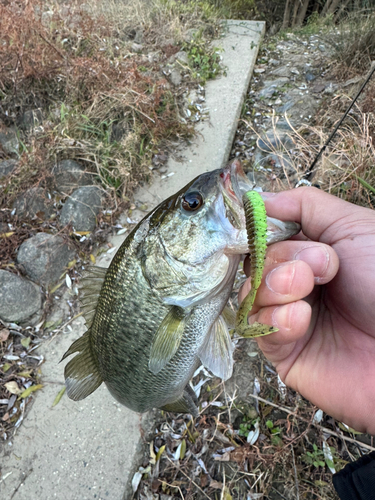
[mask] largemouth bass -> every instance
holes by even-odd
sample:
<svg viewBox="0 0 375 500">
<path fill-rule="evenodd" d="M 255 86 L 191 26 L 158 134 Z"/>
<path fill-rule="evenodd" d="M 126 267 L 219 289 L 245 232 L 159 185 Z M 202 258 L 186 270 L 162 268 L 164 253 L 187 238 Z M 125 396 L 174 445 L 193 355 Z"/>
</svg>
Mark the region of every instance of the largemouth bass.
<svg viewBox="0 0 375 500">
<path fill-rule="evenodd" d="M 241 255 L 249 252 L 244 205 L 241 197 L 253 187 L 237 160 L 226 168 L 202 174 L 150 212 L 129 235 L 118 250 L 108 269 L 92 268 L 83 282 L 82 308 L 88 329 L 83 336 L 73 343 L 62 359 L 79 352 L 65 367 L 65 377 L 68 396 L 74 400 L 81 400 L 93 392 L 104 382 L 111 393 L 119 402 L 137 412 L 144 412 L 156 407 L 167 411 L 184 412 L 198 415 L 197 400 L 188 382 L 201 363 L 215 375 L 225 380 L 233 374 L 233 346 L 228 329 L 222 314 L 230 296 Z M 300 226 L 293 222 L 282 222 L 268 217 L 265 237 L 268 244 L 286 239 L 299 232 Z"/>
</svg>

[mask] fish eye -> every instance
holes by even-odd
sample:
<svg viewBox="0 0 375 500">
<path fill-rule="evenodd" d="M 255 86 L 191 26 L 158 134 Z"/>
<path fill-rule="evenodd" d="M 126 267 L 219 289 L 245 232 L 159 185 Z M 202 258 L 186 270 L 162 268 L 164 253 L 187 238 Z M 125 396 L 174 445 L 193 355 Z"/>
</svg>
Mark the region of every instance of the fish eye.
<svg viewBox="0 0 375 500">
<path fill-rule="evenodd" d="M 182 208 L 185 210 L 190 212 L 198 210 L 203 204 L 204 203 L 202 195 L 197 191 L 194 191 L 186 193 L 182 199 Z"/>
</svg>

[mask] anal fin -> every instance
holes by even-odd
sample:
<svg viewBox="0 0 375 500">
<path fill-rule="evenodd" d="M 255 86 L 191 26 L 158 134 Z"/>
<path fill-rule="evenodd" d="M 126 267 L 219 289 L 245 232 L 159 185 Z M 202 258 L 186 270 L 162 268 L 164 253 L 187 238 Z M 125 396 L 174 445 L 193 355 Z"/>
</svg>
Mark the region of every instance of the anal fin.
<svg viewBox="0 0 375 500">
<path fill-rule="evenodd" d="M 96 390 L 102 384 L 102 379 L 96 362 L 93 356 L 90 344 L 90 329 L 84 335 L 75 341 L 64 355 L 61 361 L 75 352 L 79 352 L 65 367 L 64 374 L 68 397 L 73 400 L 77 401 L 83 399 Z"/>
<path fill-rule="evenodd" d="M 176 400 L 161 407 L 160 409 L 176 413 L 189 413 L 194 417 L 198 417 L 199 413 L 197 405 L 197 400 L 194 391 L 188 386 L 187 386 L 181 396 Z"/>
</svg>

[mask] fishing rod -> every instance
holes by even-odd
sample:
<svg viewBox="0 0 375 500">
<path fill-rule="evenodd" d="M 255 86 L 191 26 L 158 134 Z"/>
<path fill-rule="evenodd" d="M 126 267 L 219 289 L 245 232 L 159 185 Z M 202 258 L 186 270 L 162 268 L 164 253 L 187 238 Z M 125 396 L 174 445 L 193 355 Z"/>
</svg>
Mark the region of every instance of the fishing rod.
<svg viewBox="0 0 375 500">
<path fill-rule="evenodd" d="M 312 163 L 303 176 L 303 180 L 304 179 L 308 181 L 313 177 L 314 173 L 314 168 L 317 163 L 325 150 L 337 132 L 342 123 L 354 105 L 359 96 L 375 72 L 375 62 L 373 62 L 372 67 L 369 73 L 361 87 L 338 123 L 324 145 L 322 147 Z"/>
</svg>

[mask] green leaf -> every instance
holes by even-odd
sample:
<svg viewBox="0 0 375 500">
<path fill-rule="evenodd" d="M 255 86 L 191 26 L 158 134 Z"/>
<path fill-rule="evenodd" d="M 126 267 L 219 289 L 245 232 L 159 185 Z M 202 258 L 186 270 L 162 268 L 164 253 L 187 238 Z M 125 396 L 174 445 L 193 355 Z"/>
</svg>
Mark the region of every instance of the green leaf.
<svg viewBox="0 0 375 500">
<path fill-rule="evenodd" d="M 66 386 L 64 386 L 58 393 L 52 405 L 52 407 L 56 406 L 60 401 L 62 397 L 66 390 Z"/>
<path fill-rule="evenodd" d="M 24 337 L 26 338 L 22 338 L 21 341 L 22 346 L 26 348 L 26 350 L 29 346 L 31 341 L 31 338 L 29 337 Z"/>
<path fill-rule="evenodd" d="M 273 422 L 271 420 L 267 420 L 266 423 L 266 425 L 268 429 L 272 429 L 273 427 Z"/>
<path fill-rule="evenodd" d="M 186 442 L 184 438 L 181 443 L 180 457 L 181 461 L 184 457 L 186 452 Z"/>
<path fill-rule="evenodd" d="M 35 385 L 31 386 L 21 393 L 19 397 L 24 399 L 24 398 L 28 397 L 31 393 L 36 391 L 42 388 L 44 386 L 41 384 L 37 384 L 39 385 Z"/>
<path fill-rule="evenodd" d="M 165 445 L 164 445 L 160 447 L 158 452 L 156 456 L 155 462 L 159 462 L 158 461 L 160 458 L 165 449 Z"/>
</svg>

